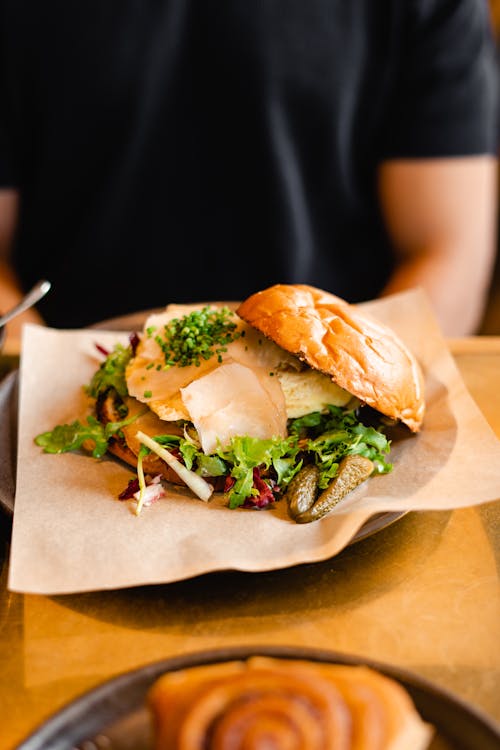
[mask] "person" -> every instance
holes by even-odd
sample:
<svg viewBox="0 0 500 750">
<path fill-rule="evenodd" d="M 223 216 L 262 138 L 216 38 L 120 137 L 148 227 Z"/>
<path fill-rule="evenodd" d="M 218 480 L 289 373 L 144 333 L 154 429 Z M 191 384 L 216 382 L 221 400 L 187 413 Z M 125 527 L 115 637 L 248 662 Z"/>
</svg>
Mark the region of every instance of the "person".
<svg viewBox="0 0 500 750">
<path fill-rule="evenodd" d="M 427 291 L 446 336 L 474 333 L 481 319 L 495 255 L 497 122 L 497 74 L 494 39 L 485 0 L 307 0 L 217 0 L 113 0 L 78 3 L 1 0 L 0 229 L 0 304 L 5 310 L 38 278 L 49 278 L 53 289 L 24 319 L 69 328 L 173 302 L 240 299 L 273 283 L 308 283 L 355 302 L 420 285 Z"/>
</svg>

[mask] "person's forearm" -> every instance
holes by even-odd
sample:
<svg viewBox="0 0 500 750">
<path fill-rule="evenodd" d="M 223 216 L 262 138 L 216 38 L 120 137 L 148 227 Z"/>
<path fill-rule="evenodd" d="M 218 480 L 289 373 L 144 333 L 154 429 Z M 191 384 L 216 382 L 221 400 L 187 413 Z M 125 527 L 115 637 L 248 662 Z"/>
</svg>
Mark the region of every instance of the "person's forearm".
<svg viewBox="0 0 500 750">
<path fill-rule="evenodd" d="M 0 260 L 0 314 L 4 313 L 18 303 L 22 295 L 21 287 L 14 273 L 9 264 L 5 261 Z"/>
<path fill-rule="evenodd" d="M 442 330 L 446 336 L 457 337 L 475 334 L 479 330 L 488 296 L 490 275 L 487 266 L 479 264 L 474 268 L 468 263 L 461 264 L 457 259 L 457 255 L 451 252 L 424 252 L 403 260 L 398 265 L 382 293 L 383 296 L 415 287 L 422 287 L 427 294 Z"/>
<path fill-rule="evenodd" d="M 382 293 L 387 294 L 420 285 L 427 292 L 444 334 L 453 338 L 476 333 L 480 326 L 492 276 L 496 245 L 497 192 L 497 162 L 492 156 L 471 157 L 387 162 L 380 170 L 380 190 L 381 204 L 395 252 L 396 264 L 394 273 Z"/>
<path fill-rule="evenodd" d="M 19 302 L 23 295 L 20 285 L 14 273 L 6 261 L 0 261 L 0 314 L 5 313 Z M 4 351 L 10 353 L 17 353 L 20 346 L 22 327 L 25 323 L 33 323 L 42 324 L 43 320 L 37 311 L 33 307 L 15 318 L 6 325 L 6 339 L 4 343 Z"/>
<path fill-rule="evenodd" d="M 19 302 L 23 294 L 21 285 L 15 274 L 9 261 L 10 257 L 13 239 L 17 224 L 18 216 L 18 206 L 19 200 L 17 191 L 13 189 L 0 189 L 0 314 L 5 313 Z M 7 323 L 6 330 L 7 337 L 4 343 L 4 351 L 17 351 L 19 347 L 22 327 L 25 322 L 42 323 L 42 319 L 35 309 L 31 309 Z"/>
</svg>

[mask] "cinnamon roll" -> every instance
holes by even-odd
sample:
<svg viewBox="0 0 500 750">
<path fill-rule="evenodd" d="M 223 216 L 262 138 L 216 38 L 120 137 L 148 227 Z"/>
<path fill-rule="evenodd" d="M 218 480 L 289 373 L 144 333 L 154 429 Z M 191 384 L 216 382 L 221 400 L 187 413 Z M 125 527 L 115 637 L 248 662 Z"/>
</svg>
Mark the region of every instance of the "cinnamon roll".
<svg viewBox="0 0 500 750">
<path fill-rule="evenodd" d="M 155 750 L 425 750 L 430 743 L 432 728 L 421 719 L 407 691 L 397 682 L 372 669 L 362 666 L 349 666 L 256 656 L 247 660 L 200 666 L 165 674 L 156 681 L 148 695 L 154 723 Z"/>
</svg>

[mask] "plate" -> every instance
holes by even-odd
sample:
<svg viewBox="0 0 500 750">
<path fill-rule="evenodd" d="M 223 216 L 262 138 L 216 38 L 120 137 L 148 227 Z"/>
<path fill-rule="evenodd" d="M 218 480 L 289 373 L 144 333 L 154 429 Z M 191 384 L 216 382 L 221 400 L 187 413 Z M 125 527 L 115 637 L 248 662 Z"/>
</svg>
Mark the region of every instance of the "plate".
<svg viewBox="0 0 500 750">
<path fill-rule="evenodd" d="M 12 515 L 14 504 L 17 433 L 18 380 L 18 370 L 11 372 L 0 381 L 0 506 L 8 515 Z"/>
<path fill-rule="evenodd" d="M 369 666 L 396 680 L 407 689 L 423 719 L 435 726 L 435 734 L 429 750 L 497 750 L 500 746 L 500 731 L 489 718 L 457 697 L 412 673 L 373 661 L 331 651 L 286 647 L 254 647 L 206 651 L 159 661 L 123 674 L 104 683 L 68 704 L 50 718 L 20 744 L 16 750 L 105 750 L 151 750 L 153 746 L 149 714 L 145 704 L 145 696 L 152 683 L 163 673 L 200 665 L 218 663 L 260 655 L 282 658 L 307 659 L 318 662 Z"/>
<path fill-rule="evenodd" d="M 15 480 L 16 472 L 17 418 L 19 373 L 17 370 L 8 374 L 0 383 L 0 507 L 8 516 L 12 517 L 14 510 Z M 384 529 L 402 517 L 406 512 L 386 512 L 375 514 L 365 522 L 352 539 L 350 544 L 360 541 Z"/>
</svg>

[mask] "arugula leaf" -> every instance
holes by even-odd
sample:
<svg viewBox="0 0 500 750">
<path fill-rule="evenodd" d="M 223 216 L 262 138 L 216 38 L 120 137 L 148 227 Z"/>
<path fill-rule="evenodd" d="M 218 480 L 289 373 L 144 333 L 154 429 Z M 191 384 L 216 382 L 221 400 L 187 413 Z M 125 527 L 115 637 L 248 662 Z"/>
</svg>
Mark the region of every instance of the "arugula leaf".
<svg viewBox="0 0 500 750">
<path fill-rule="evenodd" d="M 101 364 L 95 373 L 86 389 L 87 393 L 92 397 L 97 399 L 100 394 L 104 392 L 113 387 L 122 398 L 128 395 L 128 391 L 125 378 L 125 369 L 132 355 L 132 348 L 130 345 L 126 347 L 117 343 L 112 351 Z"/>
<path fill-rule="evenodd" d="M 88 440 L 94 442 L 94 447 L 91 453 L 93 457 L 100 458 L 106 453 L 110 439 L 118 434 L 122 428 L 138 419 L 145 412 L 141 412 L 133 417 L 117 422 L 110 422 L 104 425 L 93 416 L 88 416 L 85 422 L 75 421 L 70 424 L 57 425 L 52 431 L 48 431 L 35 437 L 35 443 L 44 449 L 45 453 L 57 454 L 79 450 L 83 447 L 83 443 Z"/>
<path fill-rule="evenodd" d="M 106 436 L 104 426 L 93 417 L 89 415 L 85 423 L 77 421 L 70 424 L 57 425 L 52 431 L 48 431 L 39 435 L 35 439 L 35 443 L 44 449 L 45 453 L 58 454 L 77 450 L 81 448 L 84 441 L 89 440 L 96 444 L 91 454 L 96 458 L 100 458 L 105 454 L 108 446 L 108 437 Z"/>
</svg>

